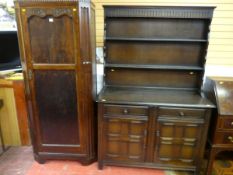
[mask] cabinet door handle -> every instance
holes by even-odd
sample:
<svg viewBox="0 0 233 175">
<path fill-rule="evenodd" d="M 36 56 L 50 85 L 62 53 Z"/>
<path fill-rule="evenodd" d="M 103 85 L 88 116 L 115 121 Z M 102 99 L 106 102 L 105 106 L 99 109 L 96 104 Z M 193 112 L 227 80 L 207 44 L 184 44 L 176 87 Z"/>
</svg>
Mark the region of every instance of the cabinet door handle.
<svg viewBox="0 0 233 175">
<path fill-rule="evenodd" d="M 163 123 L 163 125 L 168 126 L 174 126 L 174 123 Z"/>
<path fill-rule="evenodd" d="M 172 141 L 174 139 L 170 137 L 162 137 L 160 138 L 164 141 Z"/>
<path fill-rule="evenodd" d="M 139 139 L 143 136 L 137 135 L 129 135 L 130 138 L 135 139 Z"/>
<path fill-rule="evenodd" d="M 232 143 L 233 143 L 233 137 L 232 136 L 228 136 L 228 140 Z"/>
<path fill-rule="evenodd" d="M 194 138 L 183 138 L 184 141 L 189 142 L 195 142 L 197 140 Z"/>
<path fill-rule="evenodd" d="M 172 145 L 172 142 L 170 141 L 162 141 L 161 144 L 170 145 Z"/>
<path fill-rule="evenodd" d="M 194 161 L 191 159 L 181 159 L 179 160 L 186 163 L 190 163 Z"/>
</svg>

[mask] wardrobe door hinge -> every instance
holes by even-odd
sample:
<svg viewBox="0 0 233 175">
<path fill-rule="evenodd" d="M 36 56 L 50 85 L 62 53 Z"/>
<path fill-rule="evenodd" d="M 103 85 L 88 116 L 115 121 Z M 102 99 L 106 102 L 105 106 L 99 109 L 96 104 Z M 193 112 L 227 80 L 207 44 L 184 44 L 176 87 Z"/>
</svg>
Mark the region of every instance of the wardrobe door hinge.
<svg viewBox="0 0 233 175">
<path fill-rule="evenodd" d="M 30 68 L 28 71 L 28 79 L 31 80 L 32 80 L 32 70 Z"/>
</svg>

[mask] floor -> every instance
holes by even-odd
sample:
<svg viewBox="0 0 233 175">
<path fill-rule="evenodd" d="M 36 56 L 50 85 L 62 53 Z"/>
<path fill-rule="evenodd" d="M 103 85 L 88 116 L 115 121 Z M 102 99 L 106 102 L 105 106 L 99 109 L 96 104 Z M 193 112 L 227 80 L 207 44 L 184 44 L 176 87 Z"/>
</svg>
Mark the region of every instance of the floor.
<svg viewBox="0 0 233 175">
<path fill-rule="evenodd" d="M 33 157 L 32 148 L 30 147 L 12 147 L 0 157 L 0 175 L 179 175 L 189 175 L 189 173 L 177 173 L 169 171 L 165 171 L 152 169 L 134 168 L 129 168 L 109 166 L 104 167 L 104 170 L 98 170 L 96 162 L 88 166 L 84 166 L 80 165 L 77 161 L 48 161 L 44 164 L 39 164 L 34 161 Z"/>
<path fill-rule="evenodd" d="M 28 170 L 33 166 L 34 162 L 32 151 L 32 148 L 30 147 L 11 147 L 11 148 L 7 150 L 4 154 L 0 156 L 0 175 L 27 175 Z"/>
</svg>

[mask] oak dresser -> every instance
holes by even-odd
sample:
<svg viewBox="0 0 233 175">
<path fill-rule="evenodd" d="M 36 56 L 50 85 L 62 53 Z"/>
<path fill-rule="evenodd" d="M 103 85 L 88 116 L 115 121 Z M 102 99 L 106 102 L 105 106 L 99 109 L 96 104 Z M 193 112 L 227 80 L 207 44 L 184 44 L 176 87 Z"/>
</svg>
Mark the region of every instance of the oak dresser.
<svg viewBox="0 0 233 175">
<path fill-rule="evenodd" d="M 104 49 L 104 86 L 98 97 L 98 160 L 99 168 L 102 169 L 104 165 L 111 165 L 171 169 L 176 170 L 191 171 L 199 174 L 206 142 L 209 123 L 212 110 L 216 106 L 204 96 L 201 90 L 203 79 L 205 60 L 208 44 L 208 35 L 214 7 L 196 7 L 130 6 L 104 6 L 104 28 L 105 32 Z"/>
</svg>

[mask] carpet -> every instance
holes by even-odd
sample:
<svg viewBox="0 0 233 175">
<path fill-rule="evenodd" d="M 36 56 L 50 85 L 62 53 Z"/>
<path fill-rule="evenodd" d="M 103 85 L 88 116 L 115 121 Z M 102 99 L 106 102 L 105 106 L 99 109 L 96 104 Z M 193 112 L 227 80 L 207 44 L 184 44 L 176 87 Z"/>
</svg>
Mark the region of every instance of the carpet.
<svg viewBox="0 0 233 175">
<path fill-rule="evenodd" d="M 104 166 L 104 170 L 98 170 L 97 162 L 87 166 L 82 166 L 79 162 L 75 161 L 46 161 L 46 163 L 44 164 L 39 164 L 35 161 L 28 171 L 26 175 L 192 175 L 194 174 L 189 172 L 173 171 L 166 171 L 154 169 L 140 168 L 119 167 L 113 166 Z M 212 175 L 233 175 L 233 162 L 229 161 L 223 161 L 217 160 L 219 161 L 215 161 Z M 201 175 L 205 174 L 202 171 Z"/>
</svg>

